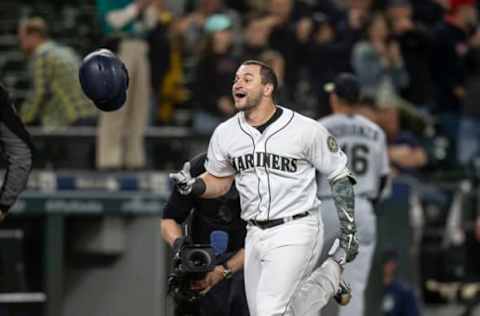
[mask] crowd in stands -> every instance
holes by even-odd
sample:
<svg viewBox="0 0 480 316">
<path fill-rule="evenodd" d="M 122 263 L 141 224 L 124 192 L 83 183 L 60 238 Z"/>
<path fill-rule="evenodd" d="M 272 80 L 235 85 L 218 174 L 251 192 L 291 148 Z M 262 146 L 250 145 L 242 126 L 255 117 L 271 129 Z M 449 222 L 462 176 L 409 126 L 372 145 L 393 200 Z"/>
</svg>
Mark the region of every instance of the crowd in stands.
<svg viewBox="0 0 480 316">
<path fill-rule="evenodd" d="M 480 34 L 477 30 L 477 6 L 474 0 L 388 0 L 380 1 L 366 0 L 332 1 L 254 0 L 237 1 L 207 0 L 190 1 L 152 0 L 99 1 L 77 4 L 77 12 L 62 1 L 51 7 L 41 2 L 18 7 L 14 29 L 2 28 L 2 43 L 13 33 L 26 56 L 42 58 L 31 58 L 31 74 L 24 70 L 12 78 L 6 56 L 0 62 L 3 80 L 12 82 L 21 89 L 28 77 L 32 90 L 20 95 L 19 109 L 26 123 L 50 128 L 75 125 L 91 125 L 96 114 L 84 110 L 92 108 L 78 97 L 78 83 L 65 74 L 65 68 L 75 70 L 81 57 L 96 48 L 105 47 L 112 49 L 126 62 L 132 81 L 125 110 L 115 114 L 101 114 L 96 121 L 98 130 L 96 166 L 101 169 L 140 169 L 145 167 L 143 132 L 146 126 L 187 125 L 196 133 L 209 136 L 217 124 L 234 113 L 230 92 L 233 75 L 239 64 L 246 59 L 259 59 L 272 65 L 280 78 L 279 104 L 289 107 L 314 118 L 320 118 L 330 112 L 327 94 L 322 87 L 340 72 L 354 72 L 362 84 L 362 101 L 369 116 L 386 130 L 390 144 L 390 156 L 397 170 L 409 173 L 470 163 L 478 152 L 479 112 L 476 105 Z M 31 20 L 27 31 L 34 31 L 33 38 L 40 37 L 40 42 L 29 48 L 32 36 L 27 36 L 19 21 L 32 16 L 44 17 L 45 25 Z M 53 59 L 64 60 L 59 67 L 63 71 L 40 72 L 54 65 Z M 61 18 L 54 20 L 55 11 L 61 12 Z M 89 18 L 84 14 L 90 14 L 90 25 L 81 24 Z"/>
<path fill-rule="evenodd" d="M 18 15 L 20 19 L 43 15 L 46 22 L 44 32 L 50 46 L 58 47 L 58 54 L 77 60 L 95 48 L 106 47 L 116 52 L 127 64 L 132 78 L 126 108 L 117 114 L 101 114 L 97 121 L 98 130 L 96 167 L 103 169 L 140 169 L 145 167 L 143 132 L 146 126 L 186 125 L 196 134 L 209 135 L 218 123 L 235 113 L 230 92 L 232 79 L 239 64 L 246 59 L 258 59 L 272 65 L 280 79 L 279 103 L 316 119 L 331 113 L 324 87 L 339 72 L 353 72 L 362 84 L 362 104 L 370 117 L 386 130 L 390 144 L 390 157 L 397 171 L 411 173 L 447 166 L 469 165 L 479 152 L 480 113 L 476 105 L 479 83 L 480 33 L 477 29 L 477 6 L 475 0 L 332 0 L 328 1 L 260 0 L 229 1 L 225 0 L 129 0 L 107 1 L 99 0 L 80 4 L 77 13 L 62 13 L 63 29 L 73 35 L 76 27 L 67 21 L 82 17 L 82 4 L 91 14 L 90 32 L 78 27 L 78 39 L 69 39 L 50 18 L 42 5 L 26 5 Z M 37 72 L 29 77 L 34 93 L 21 95 L 25 101 L 18 106 L 27 124 L 39 124 L 53 129 L 59 122 L 51 122 L 51 108 L 60 98 L 54 93 L 43 98 L 47 105 L 38 106 L 42 100 L 39 92 L 46 79 L 38 83 L 39 62 L 37 58 Z M 56 113 L 71 116 L 62 125 L 75 124 L 79 101 L 71 84 L 62 86 L 68 92 L 58 94 L 68 100 Z M 62 73 L 45 81 L 62 80 Z M 17 22 L 15 34 L 23 41 Z M 2 76 L 8 78 L 8 69 L 2 68 Z M 75 49 L 77 57 L 72 52 L 68 47 Z"/>
</svg>

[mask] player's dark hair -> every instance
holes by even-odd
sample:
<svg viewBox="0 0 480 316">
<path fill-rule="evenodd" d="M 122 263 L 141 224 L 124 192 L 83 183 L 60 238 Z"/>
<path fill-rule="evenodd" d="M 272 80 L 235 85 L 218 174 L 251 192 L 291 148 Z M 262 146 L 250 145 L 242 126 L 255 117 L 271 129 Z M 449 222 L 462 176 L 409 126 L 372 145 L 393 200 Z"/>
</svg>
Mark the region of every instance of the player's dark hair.
<svg viewBox="0 0 480 316">
<path fill-rule="evenodd" d="M 274 71 L 272 67 L 263 62 L 256 60 L 248 60 L 244 62 L 243 61 L 242 65 L 256 65 L 260 67 L 260 71 L 261 79 L 262 84 L 272 84 L 273 88 L 272 95 L 273 98 L 276 94 L 276 93 L 278 85 L 278 81 L 277 76 Z"/>
</svg>

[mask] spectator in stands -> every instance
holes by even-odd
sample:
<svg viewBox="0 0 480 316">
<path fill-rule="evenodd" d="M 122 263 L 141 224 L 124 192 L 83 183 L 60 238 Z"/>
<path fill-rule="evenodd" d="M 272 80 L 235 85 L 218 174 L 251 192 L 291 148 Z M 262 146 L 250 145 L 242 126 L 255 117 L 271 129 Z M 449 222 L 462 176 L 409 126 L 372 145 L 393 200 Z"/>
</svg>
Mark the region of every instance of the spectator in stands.
<svg viewBox="0 0 480 316">
<path fill-rule="evenodd" d="M 474 29 L 477 19 L 477 15 L 475 5 L 475 0 L 450 0 L 450 8 L 446 15 L 444 20 L 433 30 L 433 49 L 434 53 L 431 60 L 431 69 L 434 85 L 435 111 L 438 117 L 439 123 L 439 132 L 448 137 L 455 151 L 456 141 L 458 134 L 459 118 L 462 108 L 465 96 L 465 82 L 467 69 L 466 64 L 470 49 L 469 39 L 469 35 Z M 456 161 L 456 156 L 451 158 Z"/>
<path fill-rule="evenodd" d="M 49 128 L 58 128 L 77 125 L 94 125 L 97 113 L 94 107 L 82 92 L 78 78 L 78 71 L 80 60 L 74 51 L 70 48 L 59 44 L 49 38 L 47 24 L 42 18 L 32 17 L 21 21 L 18 28 L 18 36 L 22 50 L 31 59 L 30 68 L 32 76 L 33 90 L 30 95 L 21 106 L 20 116 L 26 125 L 39 125 Z"/>
<path fill-rule="evenodd" d="M 148 26 L 142 14 L 155 0 L 96 0 L 97 7 L 103 33 L 110 48 L 117 52 L 118 56 L 125 64 L 129 72 L 130 78 L 126 104 L 119 110 L 114 112 L 102 112 L 100 118 L 97 145 L 97 168 L 110 170 L 127 169 L 133 170 L 146 168 L 144 137 L 144 132 L 147 125 L 151 99 L 149 58 L 148 60 L 148 46 L 145 37 Z"/>
<path fill-rule="evenodd" d="M 457 156 L 461 165 L 469 165 L 476 159 L 480 158 L 480 109 L 479 105 L 480 95 L 480 32 L 478 29 L 469 41 L 471 47 L 467 61 L 467 74 L 465 80 L 465 96 L 463 102 L 463 106 L 459 129 L 457 152 Z"/>
<path fill-rule="evenodd" d="M 175 113 L 176 107 L 185 103 L 189 99 L 190 94 L 186 87 L 186 83 L 184 73 L 184 60 L 183 60 L 180 34 L 173 31 L 177 19 L 170 9 L 172 4 L 165 0 L 155 0 L 152 6 L 149 7 L 146 13 L 151 21 L 150 24 L 153 28 L 149 30 L 147 38 L 149 47 L 149 53 L 153 99 L 153 105 L 151 122 L 156 125 L 163 125 L 172 124 L 176 118 Z"/>
<path fill-rule="evenodd" d="M 397 40 L 400 47 L 400 51 L 404 61 L 406 71 L 411 79 L 408 85 L 401 89 L 401 96 L 419 108 L 427 110 L 431 110 L 433 106 L 433 101 L 432 82 L 429 64 L 432 52 L 432 45 L 430 36 L 427 30 L 413 21 L 413 9 L 410 0 L 387 0 L 387 16 L 391 26 L 393 35 Z"/>
<path fill-rule="evenodd" d="M 435 86 L 435 100 L 438 107 L 436 110 L 440 113 L 459 113 L 465 93 L 465 89 L 464 85 L 466 68 L 466 58 L 469 50 L 468 35 L 474 26 L 476 22 L 475 0 L 450 0 L 450 9 L 447 14 L 444 21 L 437 26 L 433 31 L 433 49 L 436 53 L 432 55 L 432 75 Z"/>
<path fill-rule="evenodd" d="M 252 15 L 246 18 L 244 30 L 243 35 L 242 56 L 242 60 L 259 59 L 261 55 L 268 51 L 271 51 L 272 49 L 269 44 L 270 29 L 268 23 L 266 23 L 264 19 L 265 15 Z"/>
<path fill-rule="evenodd" d="M 2 186 L 0 192 L 0 222 L 4 219 L 9 210 L 13 205 L 20 194 L 26 186 L 32 165 L 32 156 L 33 146 L 29 134 L 17 114 L 13 103 L 6 89 L 0 83 L 0 142 L 2 149 L 2 153 L 6 160 L 7 164 L 7 170 L 4 176 Z"/>
<path fill-rule="evenodd" d="M 398 94 L 400 89 L 405 87 L 408 83 L 409 78 L 404 66 L 403 59 L 400 50 L 399 44 L 395 39 L 391 37 L 385 17 L 382 12 L 376 12 L 370 18 L 365 27 L 365 39 L 357 43 L 354 48 L 352 59 L 352 64 L 362 86 L 362 93 L 372 96 L 377 97 L 382 93 L 394 96 Z"/>
<path fill-rule="evenodd" d="M 147 32 L 147 38 L 149 50 L 148 51 L 151 79 L 151 83 L 153 98 L 153 105 L 151 122 L 155 124 L 157 120 L 156 116 L 162 97 L 162 88 L 164 80 L 170 70 L 172 53 L 172 41 L 170 35 L 170 29 L 174 19 L 173 15 L 166 7 L 165 0 L 157 0 L 150 6 L 146 12 L 147 15 L 151 21 L 152 29 Z"/>
<path fill-rule="evenodd" d="M 208 32 L 206 32 L 205 24 L 209 17 L 214 14 L 221 14 L 226 15 L 232 24 L 231 28 L 235 35 L 234 40 L 235 46 L 240 45 L 241 37 L 241 22 L 239 14 L 235 11 L 227 7 L 222 0 L 200 0 L 195 2 L 196 4 L 194 10 L 186 15 L 180 18 L 176 24 L 175 31 L 176 33 L 181 35 L 183 39 L 183 53 L 186 59 L 191 59 L 191 62 L 195 63 L 200 56 L 198 54 L 198 47 L 202 45 Z"/>
<path fill-rule="evenodd" d="M 336 11 L 329 10 L 324 12 L 331 12 L 327 14 L 332 18 L 332 23 L 335 27 L 339 40 L 344 41 L 351 41 L 355 42 L 361 40 L 362 32 L 365 27 L 365 25 L 368 21 L 368 18 L 371 13 L 373 5 L 373 0 L 355 0 L 346 2 L 346 6 L 336 10 Z"/>
<path fill-rule="evenodd" d="M 293 0 L 269 0 L 267 9 L 268 15 L 262 19 L 262 23 L 268 26 L 269 30 L 269 43 L 271 48 L 280 53 L 285 61 L 285 87 L 290 87 L 286 93 L 289 99 L 293 99 L 298 82 L 299 69 L 302 63 L 306 61 L 299 56 L 306 56 L 305 45 L 302 44 L 308 37 L 311 30 L 312 24 L 301 6 L 301 3 Z"/>
<path fill-rule="evenodd" d="M 350 61 L 352 48 L 354 44 L 354 37 L 338 36 L 335 26 L 329 17 L 321 13 L 317 13 L 312 16 L 313 26 L 310 43 L 308 49 L 308 66 L 309 76 L 318 101 L 318 116 L 321 117 L 330 113 L 329 98 L 329 94 L 325 92 L 324 85 L 332 81 L 337 74 L 343 72 L 351 72 L 351 65 Z"/>
<path fill-rule="evenodd" d="M 96 126 L 97 108 L 86 98 L 81 89 L 78 77 L 78 70 L 80 63 L 80 59 L 72 49 L 56 42 L 49 38 L 47 23 L 42 18 L 34 17 L 20 21 L 18 29 L 18 36 L 22 50 L 30 59 L 30 68 L 32 79 L 33 89 L 30 95 L 20 107 L 20 116 L 26 125 L 39 125 L 48 129 L 56 129 L 74 126 Z M 94 149 L 92 144 L 66 144 L 62 145 L 45 143 L 38 146 L 43 147 L 46 158 L 42 159 L 42 163 L 53 163 L 54 168 L 91 168 L 92 161 L 91 156 Z"/>
<path fill-rule="evenodd" d="M 193 120 L 193 127 L 196 132 L 203 134 L 210 134 L 214 130 L 216 126 L 227 118 L 235 113 L 235 109 L 231 95 L 231 83 L 234 78 L 236 70 L 240 64 L 239 58 L 234 54 L 233 47 L 233 39 L 232 22 L 227 15 L 220 14 L 216 14 L 209 17 L 205 25 L 206 30 L 208 34 L 204 51 L 196 69 L 194 92 L 194 99 L 196 103 L 196 107 Z"/>
<path fill-rule="evenodd" d="M 419 316 L 420 314 L 416 296 L 414 290 L 403 284 L 397 279 L 398 261 L 398 253 L 393 250 L 389 250 L 384 253 L 382 260 L 383 260 L 383 275 L 384 291 L 382 304 L 381 308 L 383 316 Z"/>
<path fill-rule="evenodd" d="M 437 24 L 442 21 L 445 13 L 448 9 L 449 5 L 449 0 L 416 0 L 411 2 L 412 6 L 415 13 L 415 19 L 418 23 L 422 25 L 428 29 L 432 29 Z"/>
</svg>

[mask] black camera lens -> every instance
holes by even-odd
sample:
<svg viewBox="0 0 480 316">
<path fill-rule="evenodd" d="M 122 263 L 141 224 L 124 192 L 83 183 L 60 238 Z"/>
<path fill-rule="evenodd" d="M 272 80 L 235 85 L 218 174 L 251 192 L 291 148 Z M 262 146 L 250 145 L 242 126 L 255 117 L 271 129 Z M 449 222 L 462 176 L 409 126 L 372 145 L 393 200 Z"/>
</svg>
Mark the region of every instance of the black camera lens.
<svg viewBox="0 0 480 316">
<path fill-rule="evenodd" d="M 186 247 L 181 251 L 180 258 L 181 262 L 179 268 L 184 272 L 192 273 L 203 272 L 207 272 L 213 270 L 213 263 L 214 257 L 213 250 L 210 245 L 206 246 L 202 245 L 191 245 Z"/>
<path fill-rule="evenodd" d="M 196 252 L 192 252 L 190 257 L 189 259 L 193 266 L 197 267 L 201 267 L 209 264 L 209 259 L 203 251 L 194 251 Z"/>
</svg>

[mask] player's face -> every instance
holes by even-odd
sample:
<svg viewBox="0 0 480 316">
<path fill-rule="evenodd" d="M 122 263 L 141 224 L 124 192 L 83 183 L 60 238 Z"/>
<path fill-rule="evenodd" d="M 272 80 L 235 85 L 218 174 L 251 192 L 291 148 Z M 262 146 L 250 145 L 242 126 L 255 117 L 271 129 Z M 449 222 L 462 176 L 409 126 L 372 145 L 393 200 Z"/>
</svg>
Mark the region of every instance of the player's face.
<svg viewBox="0 0 480 316">
<path fill-rule="evenodd" d="M 256 65 L 241 65 L 237 71 L 232 88 L 233 97 L 236 109 L 240 111 L 245 111 L 256 107 L 260 103 L 263 96 L 263 92 L 265 87 L 262 83 L 260 71 L 260 66 Z"/>
</svg>

